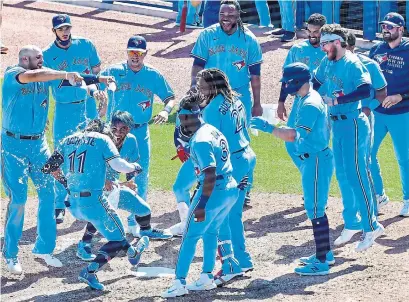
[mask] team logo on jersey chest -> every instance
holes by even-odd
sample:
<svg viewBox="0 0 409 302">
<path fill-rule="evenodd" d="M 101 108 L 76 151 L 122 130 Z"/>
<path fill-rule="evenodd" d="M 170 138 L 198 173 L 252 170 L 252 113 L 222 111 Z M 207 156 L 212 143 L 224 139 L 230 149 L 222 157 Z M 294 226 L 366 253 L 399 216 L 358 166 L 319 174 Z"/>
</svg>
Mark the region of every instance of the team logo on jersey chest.
<svg viewBox="0 0 409 302">
<path fill-rule="evenodd" d="M 246 65 L 244 60 L 240 60 L 242 61 L 237 61 L 232 63 L 232 65 L 236 67 L 239 72 L 245 65 Z"/>
<path fill-rule="evenodd" d="M 149 108 L 151 107 L 151 101 L 149 100 L 147 101 L 145 101 L 138 104 L 142 109 L 144 111 Z"/>
<path fill-rule="evenodd" d="M 68 64 L 66 60 L 62 61 L 58 66 L 58 70 L 65 70 L 68 66 Z"/>
<path fill-rule="evenodd" d="M 343 90 L 337 90 L 332 93 L 334 97 L 335 97 L 337 98 L 345 95 Z"/>
<path fill-rule="evenodd" d="M 379 65 L 380 65 L 385 62 L 388 61 L 388 57 L 387 53 L 383 53 L 385 54 L 378 54 L 374 56 L 374 58 Z"/>
<path fill-rule="evenodd" d="M 91 69 L 87 68 L 82 72 L 86 74 L 90 74 L 90 70 Z"/>
</svg>

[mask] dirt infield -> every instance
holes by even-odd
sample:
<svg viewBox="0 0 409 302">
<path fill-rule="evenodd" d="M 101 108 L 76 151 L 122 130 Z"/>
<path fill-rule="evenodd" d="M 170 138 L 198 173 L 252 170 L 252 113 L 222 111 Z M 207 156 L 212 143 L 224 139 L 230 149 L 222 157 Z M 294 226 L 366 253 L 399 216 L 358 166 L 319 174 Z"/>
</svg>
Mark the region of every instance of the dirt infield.
<svg viewBox="0 0 409 302">
<path fill-rule="evenodd" d="M 326 277 L 300 277 L 293 273 L 298 257 L 315 253 L 311 227 L 303 209 L 301 197 L 296 195 L 266 194 L 253 193 L 252 208 L 245 211 L 244 217 L 249 249 L 255 261 L 255 270 L 239 280 L 223 288 L 184 297 L 180 301 L 239 301 L 243 300 L 318 301 L 409 301 L 409 219 L 396 217 L 401 205 L 397 203 L 391 203 L 384 209 L 379 221 L 386 227 L 386 232 L 368 252 L 360 254 L 354 252 L 354 243 L 334 249 L 337 263 Z M 8 55 L 2 55 L 2 75 L 6 66 L 17 63 L 17 49 L 26 44 L 34 44 L 44 47 L 54 39 L 51 30 L 51 17 L 57 12 L 65 12 L 73 16 L 73 33 L 92 39 L 95 43 L 105 66 L 124 59 L 126 42 L 130 35 L 136 33 L 145 35 L 148 40 L 149 55 L 147 62 L 162 70 L 179 97 L 187 90 L 190 82 L 190 68 L 193 60 L 187 57 L 199 31 L 178 34 L 170 20 L 47 3 L 33 3 L 26 1 L 5 6 L 1 41 L 10 49 Z M 76 245 L 82 234 L 84 223 L 75 220 L 68 214 L 65 223 L 59 227 L 56 255 L 63 262 L 64 268 L 47 268 L 42 261 L 34 259 L 31 253 L 36 234 L 36 219 L 37 199 L 30 198 L 26 207 L 25 226 L 19 255 L 25 275 L 15 278 L 6 272 L 2 260 L 1 292 L 3 301 L 161 301 L 160 295 L 171 283 L 171 278 L 147 278 L 135 277 L 135 272 L 131 270 L 126 257 L 117 257 L 99 273 L 99 278 L 106 286 L 106 292 L 91 291 L 85 284 L 77 282 L 78 273 L 85 263 L 75 257 Z M 284 45 L 259 31 L 258 35 L 263 48 L 265 62 L 262 69 L 262 103 L 275 102 L 278 96 L 280 71 L 290 43 Z M 181 239 L 153 242 L 143 257 L 141 267 L 161 267 L 174 268 Z M 171 192 L 150 192 L 154 225 L 161 227 L 168 227 L 176 222 L 175 199 Z M 342 231 L 342 207 L 339 198 L 330 198 L 328 211 L 332 242 Z M 200 246 L 187 281 L 196 278 L 200 272 L 202 255 Z M 1 225 L 4 225 L 7 200 L 2 200 Z M 95 243 L 96 249 L 103 243 L 102 239 Z M 1 237 L 5 232 L 1 228 Z M 355 241 L 360 238 L 356 234 Z"/>
</svg>

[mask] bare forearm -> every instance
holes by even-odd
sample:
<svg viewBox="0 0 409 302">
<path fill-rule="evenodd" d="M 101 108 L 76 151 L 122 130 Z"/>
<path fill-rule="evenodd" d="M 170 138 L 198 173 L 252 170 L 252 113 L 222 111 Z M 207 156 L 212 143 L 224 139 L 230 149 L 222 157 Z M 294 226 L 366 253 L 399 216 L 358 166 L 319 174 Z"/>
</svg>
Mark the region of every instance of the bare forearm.
<svg viewBox="0 0 409 302">
<path fill-rule="evenodd" d="M 51 69 L 45 68 L 40 68 L 42 69 L 30 70 L 23 73 L 19 74 L 18 79 L 21 83 L 44 82 L 61 79 L 67 79 L 67 72 L 63 71 L 59 71 Z"/>
<path fill-rule="evenodd" d="M 375 97 L 381 104 L 387 96 L 387 88 L 382 88 L 384 89 L 378 90 L 376 92 Z"/>
<path fill-rule="evenodd" d="M 290 128 L 281 128 L 275 127 L 272 133 L 272 134 L 277 137 L 287 142 L 294 142 L 296 137 L 296 132 L 294 129 Z"/>
<path fill-rule="evenodd" d="M 212 193 L 215 186 L 216 178 L 216 172 L 215 168 L 209 168 L 204 171 L 205 175 L 205 176 L 203 184 L 203 188 L 202 195 L 208 197 L 210 197 Z"/>
</svg>

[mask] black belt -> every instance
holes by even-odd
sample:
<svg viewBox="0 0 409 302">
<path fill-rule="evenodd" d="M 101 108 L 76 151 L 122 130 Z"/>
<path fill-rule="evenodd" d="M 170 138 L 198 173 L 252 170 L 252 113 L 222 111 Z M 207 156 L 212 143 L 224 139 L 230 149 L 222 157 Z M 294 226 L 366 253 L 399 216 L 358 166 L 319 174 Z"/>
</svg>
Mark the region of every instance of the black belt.
<svg viewBox="0 0 409 302">
<path fill-rule="evenodd" d="M 85 100 L 81 100 L 79 101 L 71 102 L 71 104 L 80 104 L 85 102 Z"/>
<path fill-rule="evenodd" d="M 239 153 L 244 151 L 247 147 L 248 146 L 244 147 L 241 149 L 237 151 L 231 153 L 234 154 Z"/>
<path fill-rule="evenodd" d="M 21 135 L 15 134 L 9 131 L 5 131 L 6 135 L 17 139 L 30 140 L 37 140 L 41 138 L 43 134 L 33 135 Z"/>
<path fill-rule="evenodd" d="M 331 120 L 336 121 L 340 120 L 344 120 L 348 119 L 348 116 L 346 115 L 330 115 Z M 360 109 L 358 109 L 358 115 L 363 111 Z"/>
<path fill-rule="evenodd" d="M 303 154 L 302 154 L 298 156 L 300 159 L 300 160 L 304 160 L 309 158 L 310 157 L 309 153 L 305 153 Z M 326 150 L 330 148 L 328 147 L 326 147 L 326 148 L 320 151 L 321 152 Z"/>
<path fill-rule="evenodd" d="M 84 192 L 79 192 L 79 197 L 89 197 L 91 196 L 91 192 L 87 191 L 82 191 Z M 78 197 L 78 193 L 76 192 L 72 193 L 71 191 L 71 195 L 75 196 L 73 197 Z"/>
<path fill-rule="evenodd" d="M 145 125 L 147 123 L 142 123 L 144 124 L 135 124 L 133 125 L 133 129 L 137 129 Z"/>
</svg>

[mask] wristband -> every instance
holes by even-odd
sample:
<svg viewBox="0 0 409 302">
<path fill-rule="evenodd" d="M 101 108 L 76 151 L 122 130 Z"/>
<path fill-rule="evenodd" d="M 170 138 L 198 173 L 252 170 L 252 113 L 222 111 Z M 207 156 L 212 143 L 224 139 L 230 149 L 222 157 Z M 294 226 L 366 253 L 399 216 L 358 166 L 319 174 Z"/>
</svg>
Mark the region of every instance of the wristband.
<svg viewBox="0 0 409 302">
<path fill-rule="evenodd" d="M 93 88 L 90 88 L 89 91 L 90 96 L 93 97 L 95 92 L 97 92 L 97 90 Z"/>
<path fill-rule="evenodd" d="M 164 109 L 162 110 L 168 113 L 169 114 L 170 114 L 173 108 L 172 106 L 166 105 Z"/>
<path fill-rule="evenodd" d="M 204 209 L 206 205 L 208 200 L 209 200 L 209 197 L 207 196 L 201 195 L 197 206 L 196 208 L 200 209 Z"/>
<path fill-rule="evenodd" d="M 407 94 L 401 94 L 402 100 L 409 100 L 409 93 L 405 93 Z"/>
</svg>

